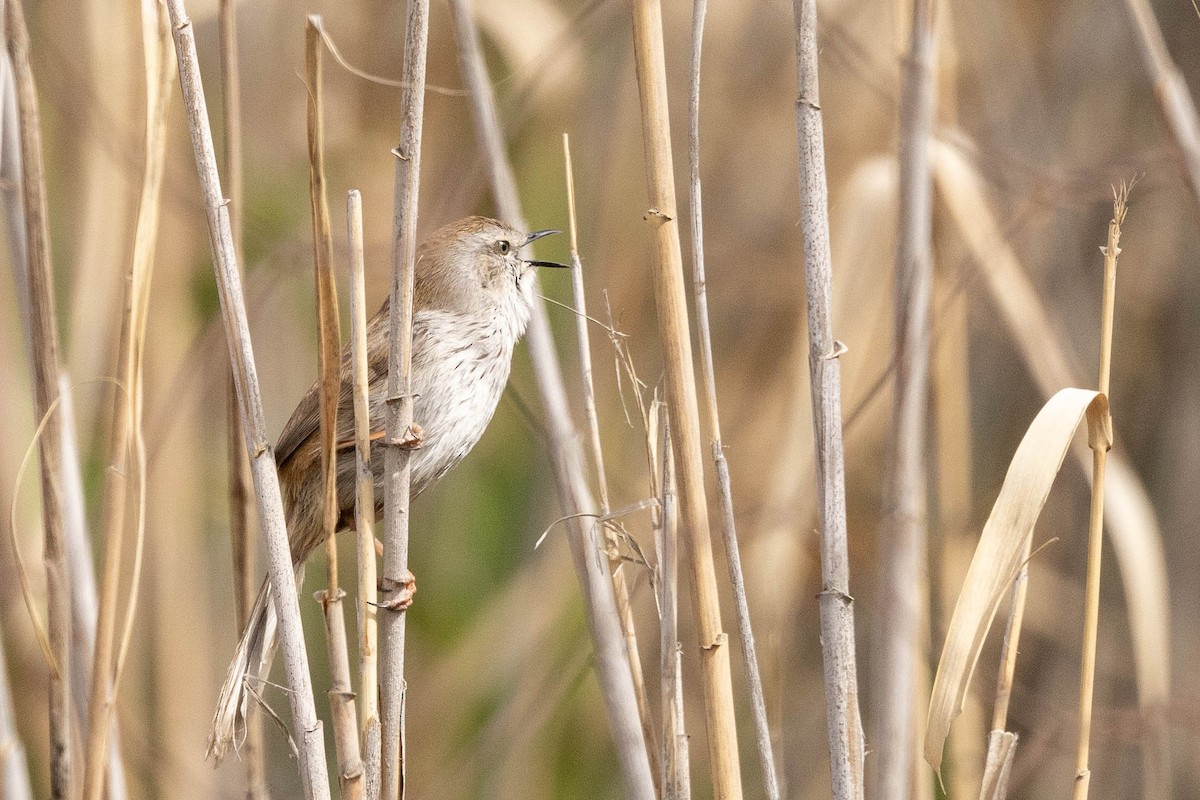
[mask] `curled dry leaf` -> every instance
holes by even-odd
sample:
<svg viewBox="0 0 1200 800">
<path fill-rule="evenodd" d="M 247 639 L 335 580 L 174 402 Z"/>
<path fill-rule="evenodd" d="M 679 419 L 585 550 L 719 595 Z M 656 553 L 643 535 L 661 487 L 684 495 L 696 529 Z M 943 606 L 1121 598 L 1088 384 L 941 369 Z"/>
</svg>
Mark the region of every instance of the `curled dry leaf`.
<svg viewBox="0 0 1200 800">
<path fill-rule="evenodd" d="M 1105 395 L 1088 389 L 1066 388 L 1053 395 L 1033 420 L 1015 453 L 998 496 L 985 525 L 953 613 L 934 682 L 926 729 L 925 758 L 938 771 L 950 723 L 962 710 L 967 690 L 987 633 L 1000 604 L 1024 559 L 1025 547 L 1079 423 L 1087 415 L 1089 429 L 1108 436 L 1108 402 Z"/>
</svg>

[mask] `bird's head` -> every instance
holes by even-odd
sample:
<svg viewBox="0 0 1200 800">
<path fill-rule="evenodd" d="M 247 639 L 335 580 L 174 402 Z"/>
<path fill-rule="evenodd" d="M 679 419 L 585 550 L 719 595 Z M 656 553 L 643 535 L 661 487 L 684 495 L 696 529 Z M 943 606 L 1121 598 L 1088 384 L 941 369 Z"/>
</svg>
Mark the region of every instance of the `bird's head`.
<svg viewBox="0 0 1200 800">
<path fill-rule="evenodd" d="M 501 222 L 481 216 L 472 216 L 440 228 L 419 250 L 414 280 L 415 300 L 417 309 L 434 308 L 475 316 L 514 315 L 527 319 L 531 299 L 529 291 L 533 267 L 566 267 L 559 263 L 529 259 L 521 255 L 522 249 L 538 239 L 559 231 L 551 230 L 523 233 Z"/>
</svg>

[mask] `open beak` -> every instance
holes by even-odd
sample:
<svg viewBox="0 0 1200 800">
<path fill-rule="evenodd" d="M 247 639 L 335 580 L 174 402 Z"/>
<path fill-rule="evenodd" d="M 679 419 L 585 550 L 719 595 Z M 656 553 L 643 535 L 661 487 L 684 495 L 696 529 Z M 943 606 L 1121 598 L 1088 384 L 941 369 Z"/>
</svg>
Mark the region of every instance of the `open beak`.
<svg viewBox="0 0 1200 800">
<path fill-rule="evenodd" d="M 559 230 L 550 229 L 529 233 L 520 247 L 524 247 L 539 239 L 549 235 L 561 233 Z M 531 266 L 569 269 L 569 265 L 549 261 L 533 260 L 525 260 L 525 263 Z"/>
</svg>

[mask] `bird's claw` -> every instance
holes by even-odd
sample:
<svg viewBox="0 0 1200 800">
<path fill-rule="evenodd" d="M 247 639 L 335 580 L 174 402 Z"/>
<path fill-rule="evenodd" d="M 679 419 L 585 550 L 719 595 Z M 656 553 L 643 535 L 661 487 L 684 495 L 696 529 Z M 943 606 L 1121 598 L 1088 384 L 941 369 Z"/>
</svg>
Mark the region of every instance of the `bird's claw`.
<svg viewBox="0 0 1200 800">
<path fill-rule="evenodd" d="M 381 577 L 378 584 L 378 589 L 385 596 L 378 602 L 378 607 L 387 610 L 397 612 L 406 611 L 412 604 L 416 589 L 415 577 L 411 571 L 405 570 L 398 580 L 387 577 Z"/>
</svg>

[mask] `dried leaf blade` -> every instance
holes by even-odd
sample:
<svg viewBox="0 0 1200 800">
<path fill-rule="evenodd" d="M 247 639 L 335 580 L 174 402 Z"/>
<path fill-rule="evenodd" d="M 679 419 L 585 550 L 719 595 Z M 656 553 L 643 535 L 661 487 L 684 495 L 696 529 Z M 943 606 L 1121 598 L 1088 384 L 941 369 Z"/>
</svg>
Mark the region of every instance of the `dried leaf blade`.
<svg viewBox="0 0 1200 800">
<path fill-rule="evenodd" d="M 1032 532 L 1079 423 L 1087 414 L 1089 429 L 1103 428 L 1109 404 L 1105 395 L 1091 390 L 1069 388 L 1060 390 L 1048 400 L 1028 428 L 1011 461 L 1006 477 L 986 522 L 953 614 L 934 681 L 926 728 L 925 759 L 939 770 L 944 746 L 952 720 L 961 713 L 969 684 L 989 629 L 1000 604 L 1024 557 L 1024 545 Z"/>
</svg>

